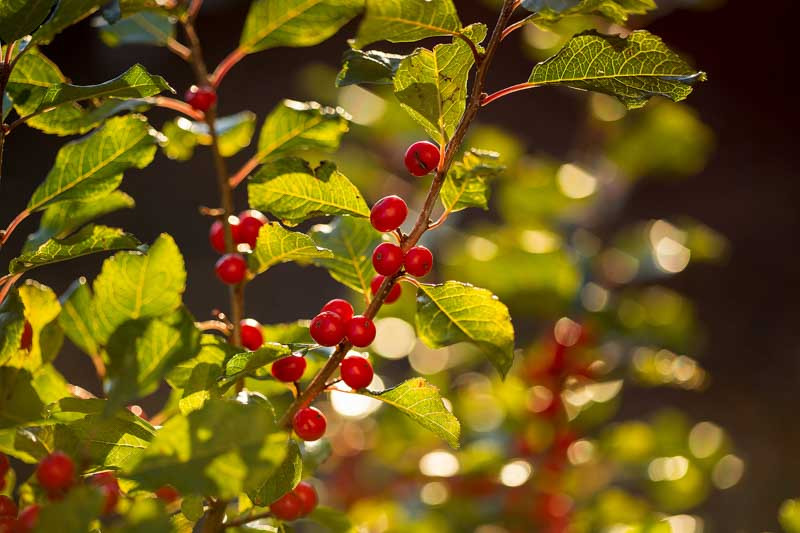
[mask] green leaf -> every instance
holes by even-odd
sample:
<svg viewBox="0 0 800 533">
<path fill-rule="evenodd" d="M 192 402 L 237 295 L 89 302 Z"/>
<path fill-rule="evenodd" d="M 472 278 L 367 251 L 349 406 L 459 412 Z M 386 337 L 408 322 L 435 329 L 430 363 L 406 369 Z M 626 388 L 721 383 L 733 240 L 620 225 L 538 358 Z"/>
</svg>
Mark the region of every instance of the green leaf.
<svg viewBox="0 0 800 533">
<path fill-rule="evenodd" d="M 120 191 L 114 191 L 107 195 L 90 201 L 71 201 L 61 202 L 44 209 L 37 232 L 29 235 L 23 251 L 32 251 L 50 239 L 63 239 L 85 224 L 105 215 L 121 209 L 129 209 L 134 207 L 135 202 L 130 196 Z"/>
<path fill-rule="evenodd" d="M 499 162 L 499 153 L 471 149 L 469 152 L 465 153 L 461 162 L 456 162 L 451 168 L 447 175 L 440 194 L 441 201 L 447 210 L 453 212 L 462 210 L 469 207 L 478 207 L 487 210 L 490 191 L 487 180 L 496 177 L 504 168 Z"/>
<path fill-rule="evenodd" d="M 316 45 L 331 37 L 343 26 L 360 13 L 364 5 L 364 0 L 254 0 L 246 19 L 239 47 L 244 52 L 251 53 L 277 47 L 304 47 Z"/>
<path fill-rule="evenodd" d="M 156 433 L 151 424 L 126 409 L 118 409 L 110 416 L 105 416 L 108 401 L 96 399 L 65 398 L 48 407 L 48 420 L 57 422 L 54 438 L 54 447 L 81 459 L 81 463 L 87 467 L 120 468 L 139 457 L 149 445 Z"/>
<path fill-rule="evenodd" d="M 96 11 L 100 7 L 108 3 L 108 0 L 62 0 L 57 3 L 55 11 L 39 29 L 32 35 L 32 43 L 41 44 L 48 44 L 59 33 L 63 30 L 87 17 Z"/>
<path fill-rule="evenodd" d="M 234 347 L 224 339 L 220 337 L 208 334 L 201 335 L 200 345 L 200 349 L 196 356 L 175 366 L 166 379 L 172 388 L 181 389 L 185 388 L 190 381 L 195 369 L 198 365 L 216 366 L 220 368 L 220 376 L 225 362 L 239 352 L 239 348 Z"/>
<path fill-rule="evenodd" d="M 255 209 L 271 213 L 287 225 L 293 226 L 311 218 L 328 215 L 344 214 L 363 217 L 369 216 L 369 209 L 360 192 L 331 162 L 322 162 L 318 168 L 312 170 L 308 162 L 294 157 L 288 157 L 276 161 L 261 168 L 248 182 L 249 203 Z"/>
<path fill-rule="evenodd" d="M 11 290 L 0 306 L 0 366 L 5 365 L 6 361 L 16 354 L 19 349 L 25 321 L 24 312 L 24 307 L 17 291 Z"/>
<path fill-rule="evenodd" d="M 234 382 L 243 376 L 248 375 L 261 368 L 283 357 L 291 355 L 291 350 L 287 346 L 280 344 L 269 342 L 257 350 L 240 353 L 233 356 L 225 365 L 225 381 L 229 384 Z"/>
<path fill-rule="evenodd" d="M 34 533 L 50 533 L 55 531 L 84 532 L 90 531 L 92 522 L 100 516 L 104 503 L 104 494 L 95 488 L 88 486 L 72 488 L 62 500 L 43 506 L 38 515 L 36 526 L 33 530 Z"/>
<path fill-rule="evenodd" d="M 112 24 L 100 26 L 100 37 L 107 46 L 118 46 L 128 44 L 134 44 L 164 46 L 169 40 L 174 38 L 176 33 L 174 21 L 166 13 L 155 11 L 145 11 L 128 16 Z"/>
<path fill-rule="evenodd" d="M 468 75 L 474 62 L 474 57 L 468 45 L 461 38 L 454 38 L 454 43 L 437 45 L 432 51 L 420 48 L 401 62 L 394 79 L 394 91 L 403 108 L 414 118 L 439 145 L 445 145 L 454 132 L 466 108 Z M 477 44 L 485 38 L 487 29 L 484 24 L 476 24 L 464 29 L 463 34 Z"/>
<path fill-rule="evenodd" d="M 88 225 L 78 232 L 63 239 L 50 239 L 35 249 L 24 253 L 11 261 L 9 265 L 9 272 L 13 274 L 25 272 L 38 267 L 72 259 L 95 253 L 136 248 L 140 243 L 135 237 L 117 228 L 95 225 Z"/>
<path fill-rule="evenodd" d="M 41 420 L 43 416 L 44 403 L 35 389 L 32 382 L 32 375 L 28 370 L 15 368 L 8 366 L 0 366 L 0 429 L 13 428 Z"/>
<path fill-rule="evenodd" d="M 145 253 L 129 252 L 120 252 L 105 261 L 100 274 L 96 278 L 93 285 L 95 296 L 93 303 L 94 315 L 97 326 L 98 339 L 102 345 L 117 327 L 127 320 L 162 316 L 180 308 L 182 294 L 185 288 L 186 274 L 183 259 L 172 237 L 163 233 Z"/>
<path fill-rule="evenodd" d="M 349 115 L 339 108 L 324 107 L 315 102 L 299 102 L 285 99 L 266 118 L 260 133 L 256 160 L 263 161 L 268 158 L 302 150 L 313 150 L 334 151 L 339 147 L 341 136 L 349 130 Z"/>
<path fill-rule="evenodd" d="M 175 92 L 162 77 L 151 75 L 141 64 L 136 64 L 118 77 L 98 85 L 81 86 L 64 83 L 48 87 L 34 112 L 39 113 L 63 104 L 67 103 L 96 98 L 142 98 L 152 96 L 165 91 Z"/>
<path fill-rule="evenodd" d="M 11 359 L 3 363 L 14 367 L 27 369 L 35 373 L 45 364 L 53 360 L 59 352 L 63 342 L 63 334 L 57 321 L 61 308 L 54 292 L 48 287 L 28 279 L 25 284 L 18 288 L 17 292 L 24 308 L 24 318 L 30 323 L 32 331 L 32 342 L 30 350 L 18 349 Z"/>
<path fill-rule="evenodd" d="M 262 401 L 251 400 L 246 403 L 224 400 L 210 400 L 202 409 L 183 416 L 174 416 L 158 431 L 152 444 L 138 462 L 127 465 L 128 477 L 139 482 L 144 489 L 154 490 L 166 484 L 171 484 L 183 495 L 197 494 L 225 498 L 237 497 L 243 490 L 251 490 L 260 486 L 269 478 L 286 457 L 289 435 L 277 427 L 271 409 Z"/>
<path fill-rule="evenodd" d="M 552 23 L 557 21 L 567 16 L 599 14 L 617 23 L 624 23 L 630 15 L 644 14 L 658 7 L 653 0 L 523 0 L 522 7 L 537 14 L 536 19 Z"/>
<path fill-rule="evenodd" d="M 695 83 L 706 80 L 706 74 L 690 67 L 682 58 L 667 47 L 660 38 L 642 30 L 633 32 L 626 38 L 589 32 L 575 36 L 554 56 L 534 67 L 528 82 L 538 85 L 565 85 L 575 89 L 595 91 L 615 96 L 630 109 L 641 107 L 653 96 L 662 96 L 677 101 L 683 100 L 690 94 Z"/>
<path fill-rule="evenodd" d="M 71 341 L 85 353 L 93 357 L 100 356 L 101 350 L 97 341 L 96 328 L 92 308 L 92 294 L 85 278 L 80 278 L 71 285 L 61 298 L 62 311 L 59 317 L 59 323 L 64 332 Z"/>
<path fill-rule="evenodd" d="M 315 225 L 309 233 L 317 245 L 331 250 L 335 256 L 331 258 L 321 258 L 314 261 L 315 265 L 327 269 L 333 279 L 368 297 L 371 291 L 370 286 L 372 279 L 376 275 L 371 259 L 372 253 L 375 247 L 382 242 L 381 234 L 374 229 L 368 220 L 358 219 L 351 217 L 338 217 L 329 224 Z"/>
<path fill-rule="evenodd" d="M 307 264 L 317 258 L 333 258 L 333 253 L 329 250 L 318 247 L 308 235 L 298 232 L 293 232 L 284 228 L 278 223 L 273 222 L 265 225 L 260 229 L 255 249 L 248 257 L 249 271 L 256 273 L 262 273 L 276 264 L 288 262 L 297 262 L 301 264 Z"/>
<path fill-rule="evenodd" d="M 418 289 L 417 301 L 416 327 L 419 338 L 430 348 L 441 348 L 461 342 L 468 342 L 477 345 L 499 372 L 505 376 L 513 361 L 514 331 L 508 310 L 504 304 L 488 290 L 455 281 L 448 281 L 440 285 L 421 284 Z"/>
<path fill-rule="evenodd" d="M 196 122 L 183 118 L 178 118 L 171 122 L 166 123 L 163 129 L 166 141 L 162 142 L 162 147 L 170 158 L 180 160 L 188 160 L 194 154 L 194 148 L 197 144 L 212 146 L 212 140 L 208 126 L 205 122 Z M 231 157 L 250 144 L 255 128 L 256 115 L 248 110 L 234 115 L 219 118 L 216 122 L 216 126 L 220 152 L 223 157 Z"/>
<path fill-rule="evenodd" d="M 178 364 L 195 356 L 199 350 L 200 333 L 195 326 L 193 318 L 185 309 L 181 309 L 163 318 L 140 319 L 127 321 L 117 328 L 108 340 L 107 349 L 109 363 L 107 369 L 109 408 L 118 407 L 131 400 L 154 392 L 164 377 Z"/>
<path fill-rule="evenodd" d="M 50 13 L 55 0 L 4 0 L 0 5 L 0 40 L 4 45 L 17 40 L 31 33 L 41 25 Z"/>
<path fill-rule="evenodd" d="M 283 461 L 274 473 L 259 486 L 249 492 L 248 495 L 255 505 L 260 506 L 266 506 L 274 502 L 294 488 L 300 482 L 303 471 L 303 462 L 298 445 L 295 440 L 290 440 L 286 456 Z"/>
<path fill-rule="evenodd" d="M 181 529 L 174 527 L 163 503 L 156 498 L 138 498 L 133 500 L 130 508 L 125 514 L 125 518 L 124 523 L 121 523 L 109 530 L 113 533 L 187 533 L 186 529 Z M 178 514 L 174 514 L 172 518 L 176 520 L 182 515 Z M 187 532 L 191 533 L 191 525 Z"/>
<path fill-rule="evenodd" d="M 372 50 L 367 51 L 351 49 L 344 53 L 342 61 L 342 68 L 337 76 L 336 87 L 342 87 L 355 84 L 393 84 L 393 79 L 401 63 L 407 56 Z"/>
<path fill-rule="evenodd" d="M 353 44 L 354 48 L 362 48 L 376 41 L 385 40 L 392 42 L 411 42 L 434 36 L 451 35 L 458 32 L 462 27 L 452 0 L 367 0 L 366 13 Z"/>
<path fill-rule="evenodd" d="M 131 115 L 109 119 L 103 127 L 90 135 L 66 145 L 59 150 L 54 166 L 44 181 L 34 192 L 26 208 L 32 212 L 62 201 L 91 199 L 104 196 L 116 188 L 121 180 L 121 173 L 130 168 L 144 168 L 152 161 L 155 151 L 155 139 L 149 124 L 140 116 Z"/>
<path fill-rule="evenodd" d="M 422 378 L 418 377 L 406 381 L 397 386 L 378 393 L 367 391 L 354 391 L 354 393 L 371 397 L 393 406 L 408 416 L 420 425 L 436 434 L 443 439 L 453 448 L 459 448 L 460 424 L 456 417 L 446 408 L 437 388 Z"/>
<path fill-rule="evenodd" d="M 794 499 L 796 500 L 786 500 L 781 506 L 779 512 L 779 519 L 781 526 L 786 533 L 800 533 L 800 500 Z"/>
<path fill-rule="evenodd" d="M 317 506 L 314 510 L 307 518 L 323 526 L 333 533 L 352 533 L 356 530 L 352 524 L 346 513 L 326 506 Z"/>
<path fill-rule="evenodd" d="M 310 322 L 307 320 L 299 320 L 293 322 L 262 325 L 262 331 L 265 341 L 283 344 L 292 344 L 299 343 L 312 344 L 313 342 L 309 333 L 309 328 Z"/>
</svg>

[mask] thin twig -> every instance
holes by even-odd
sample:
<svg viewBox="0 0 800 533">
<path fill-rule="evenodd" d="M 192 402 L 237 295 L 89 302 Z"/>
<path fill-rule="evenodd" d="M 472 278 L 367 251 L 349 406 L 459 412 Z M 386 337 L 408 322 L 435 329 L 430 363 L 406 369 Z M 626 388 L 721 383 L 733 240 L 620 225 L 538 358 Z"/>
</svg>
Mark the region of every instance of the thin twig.
<svg viewBox="0 0 800 533">
<path fill-rule="evenodd" d="M 30 211 L 26 209 L 18 214 L 11 222 L 7 228 L 0 234 L 0 247 L 2 247 L 8 240 L 17 226 L 23 221 L 30 215 Z"/>
<path fill-rule="evenodd" d="M 485 106 L 502 97 L 513 93 L 538 87 L 539 85 L 535 83 L 526 82 L 511 86 L 484 97 L 481 102 L 481 106 Z"/>
<path fill-rule="evenodd" d="M 211 76 L 211 83 L 214 88 L 218 87 L 231 68 L 244 58 L 248 54 L 245 50 L 239 47 L 237 47 L 222 60 L 216 68 Z"/>
<path fill-rule="evenodd" d="M 16 274 L 6 278 L 4 284 L 0 285 L 0 304 L 2 304 L 11 288 L 15 284 L 18 279 L 22 277 L 22 273 Z"/>
<path fill-rule="evenodd" d="M 523 27 L 537 18 L 537 14 L 532 14 L 512 24 L 505 28 L 500 39 L 503 40 L 509 35 L 518 29 Z"/>
<path fill-rule="evenodd" d="M 472 90 L 465 111 L 453 136 L 445 148 L 439 167 L 429 190 L 423 207 L 419 214 L 413 229 L 404 242 L 402 247 L 405 252 L 415 245 L 428 229 L 431 214 L 448 171 L 454 160 L 468 130 L 481 107 L 481 102 L 489 66 L 500 44 L 502 32 L 513 12 L 515 4 L 512 0 L 505 0 L 485 53 L 478 66 Z M 305 389 L 294 401 L 280 419 L 279 426 L 288 426 L 298 409 L 308 406 L 325 387 L 328 380 L 338 367 L 353 345 L 346 341 L 338 345 L 335 351 Z M 402 276 L 398 273 L 392 276 L 386 277 L 364 313 L 366 317 L 373 318 L 380 309 L 394 284 Z"/>
<path fill-rule="evenodd" d="M 247 160 L 237 172 L 230 177 L 229 184 L 231 188 L 235 188 L 259 165 L 262 158 L 260 152 Z"/>
<path fill-rule="evenodd" d="M 201 331 L 217 331 L 227 336 L 231 335 L 231 330 L 228 325 L 224 322 L 217 320 L 210 320 L 206 321 L 200 322 L 195 322 L 195 327 Z"/>
<path fill-rule="evenodd" d="M 187 103 L 177 99 L 168 97 L 158 96 L 154 97 L 142 99 L 146 102 L 152 105 L 177 111 L 197 121 L 203 121 L 205 118 L 205 113 L 199 110 L 194 109 Z"/>
<path fill-rule="evenodd" d="M 165 44 L 168 49 L 176 55 L 185 61 L 189 62 L 191 59 L 191 50 L 183 44 L 171 37 L 167 37 Z"/>
<path fill-rule="evenodd" d="M 470 38 L 465 35 L 461 33 L 455 33 L 454 35 L 460 38 L 467 43 L 472 53 L 475 63 L 478 64 L 483 61 L 483 54 L 478 50 L 476 45 Z"/>
<path fill-rule="evenodd" d="M 232 520 L 223 524 L 223 529 L 237 527 L 259 520 L 272 516 L 272 513 L 268 511 L 250 515 Z"/>
</svg>

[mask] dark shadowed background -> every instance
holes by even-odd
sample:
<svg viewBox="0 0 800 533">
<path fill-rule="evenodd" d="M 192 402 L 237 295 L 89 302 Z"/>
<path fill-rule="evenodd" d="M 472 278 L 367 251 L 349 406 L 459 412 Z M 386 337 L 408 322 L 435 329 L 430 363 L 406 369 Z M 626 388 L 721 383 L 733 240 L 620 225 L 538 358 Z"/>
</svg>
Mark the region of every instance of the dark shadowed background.
<svg viewBox="0 0 800 533">
<path fill-rule="evenodd" d="M 792 0 L 769 2 L 769 16 L 753 15 L 753 2 L 730 0 L 726 6 L 709 12 L 678 10 L 648 27 L 709 72 L 711 80 L 693 94 L 690 103 L 717 135 L 717 149 L 704 173 L 685 180 L 640 180 L 625 210 L 609 220 L 601 234 L 638 219 L 687 214 L 703 222 L 729 238 L 732 250 L 725 265 L 695 265 L 669 283 L 696 302 L 700 322 L 707 328 L 707 344 L 699 358 L 712 375 L 711 388 L 700 394 L 666 390 L 628 391 L 621 418 L 646 414 L 659 405 L 676 405 L 698 420 L 711 420 L 728 429 L 748 467 L 743 481 L 733 489 L 714 494 L 700 512 L 710 517 L 714 531 L 750 533 L 777 529 L 776 512 L 782 500 L 800 495 L 800 311 L 800 270 L 793 246 L 798 243 L 798 187 L 796 183 L 796 98 L 787 74 L 797 61 L 788 48 L 795 26 Z M 190 290 L 185 301 L 198 317 L 226 301 L 225 289 L 214 280 L 212 269 L 216 256 L 207 244 L 207 221 L 197 213 L 197 205 L 215 205 L 217 193 L 207 150 L 187 164 L 159 157 L 159 163 L 129 176 L 123 189 L 137 200 L 137 209 L 112 215 L 109 223 L 123 227 L 148 243 L 164 230 L 174 236 L 187 260 Z M 230 73 L 219 99 L 222 114 L 248 108 L 262 115 L 283 97 L 299 96 L 294 71 L 307 62 L 322 62 L 335 67 L 353 29 L 349 27 L 320 47 L 292 50 L 277 49 L 254 55 Z M 65 32 L 46 51 L 75 83 L 86 84 L 111 78 L 138 60 L 152 72 L 164 74 L 179 91 L 190 84 L 190 71 L 178 59 L 157 48 L 132 47 L 108 50 L 87 22 Z M 547 90 L 532 99 L 510 97 L 496 103 L 480 120 L 495 122 L 519 136 L 529 148 L 563 156 L 570 145 L 579 112 L 574 99 L 557 90 Z M 300 270 L 286 266 L 255 282 L 249 292 L 248 311 L 265 323 L 305 316 L 338 290 L 322 270 Z M 30 194 L 46 174 L 63 140 L 23 128 L 9 139 L 0 196 L 0 222 L 7 223 L 25 204 Z M 215 64 L 235 45 L 248 4 L 245 0 L 208 1 L 199 22 L 209 64 Z M 35 277 L 62 293 L 78 275 L 94 276 L 100 268 L 97 256 L 38 271 Z M 527 78 L 531 62 L 510 46 L 495 62 L 492 86 L 498 88 Z M 59 366 L 68 379 L 96 392 L 99 387 L 88 359 L 76 356 L 59 358 Z M 493 21 L 492 12 L 472 0 L 456 0 L 463 20 Z M 26 231 L 19 231 L 7 248 L 18 249 Z M 153 112 L 155 125 L 169 115 Z M 11 254 L 0 251 L 0 263 L 6 264 Z"/>
</svg>

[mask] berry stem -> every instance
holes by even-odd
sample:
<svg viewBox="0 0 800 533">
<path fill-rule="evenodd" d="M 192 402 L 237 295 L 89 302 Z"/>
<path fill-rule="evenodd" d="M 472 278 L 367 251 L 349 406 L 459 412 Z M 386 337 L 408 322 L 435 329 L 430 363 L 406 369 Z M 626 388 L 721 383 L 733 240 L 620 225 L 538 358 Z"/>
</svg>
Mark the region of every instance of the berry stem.
<svg viewBox="0 0 800 533">
<path fill-rule="evenodd" d="M 26 209 L 18 214 L 9 224 L 7 228 L 0 234 L 0 249 L 6 243 L 17 226 L 28 217 L 31 213 Z"/>
<path fill-rule="evenodd" d="M 205 114 L 201 111 L 195 109 L 185 102 L 173 98 L 157 96 L 158 97 L 145 98 L 144 101 L 155 106 L 175 110 L 197 121 L 203 121 L 205 118 Z"/>
<path fill-rule="evenodd" d="M 483 98 L 480 105 L 485 106 L 498 99 L 510 94 L 521 91 L 538 87 L 536 83 L 525 82 L 511 86 L 496 92 Z"/>
<path fill-rule="evenodd" d="M 512 24 L 505 28 L 500 39 L 503 40 L 509 35 L 515 31 L 525 26 L 527 23 L 532 22 L 538 18 L 537 14 L 532 14 Z"/>
<path fill-rule="evenodd" d="M 490 64 L 500 44 L 502 32 L 517 5 L 513 0 L 505 0 L 482 59 L 478 64 L 474 82 L 465 112 L 454 134 L 443 152 L 442 160 L 430 187 L 423 207 L 418 216 L 413 229 L 403 243 L 402 248 L 405 252 L 416 245 L 420 238 L 428 229 L 430 217 L 447 174 L 470 127 L 481 107 L 481 102 Z M 288 426 L 297 410 L 310 404 L 326 387 L 326 383 L 352 347 L 350 343 L 346 341 L 339 344 L 334 352 L 303 392 L 297 397 L 280 419 L 279 426 Z M 363 314 L 367 318 L 374 319 L 384 302 L 392 286 L 402 276 L 401 272 L 386 277 Z"/>
<path fill-rule="evenodd" d="M 213 87 L 217 88 L 231 68 L 244 58 L 248 54 L 244 49 L 237 47 L 222 60 L 216 68 L 211 76 L 210 80 Z"/>
</svg>

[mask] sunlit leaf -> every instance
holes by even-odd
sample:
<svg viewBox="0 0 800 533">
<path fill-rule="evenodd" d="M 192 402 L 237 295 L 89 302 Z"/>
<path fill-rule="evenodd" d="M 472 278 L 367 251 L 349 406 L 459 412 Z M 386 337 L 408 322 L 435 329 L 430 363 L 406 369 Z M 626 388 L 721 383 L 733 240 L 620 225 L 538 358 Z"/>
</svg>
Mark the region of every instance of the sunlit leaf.
<svg viewBox="0 0 800 533">
<path fill-rule="evenodd" d="M 108 3 L 107 0 L 75 0 L 63 1 L 57 3 L 55 11 L 38 30 L 33 33 L 32 42 L 38 44 L 47 44 L 59 33 L 66 28 L 89 16 L 102 6 Z"/>
<path fill-rule="evenodd" d="M 210 400 L 202 409 L 183 416 L 174 416 L 158 431 L 152 444 L 138 463 L 126 465 L 129 476 L 146 489 L 154 490 L 166 484 L 173 485 L 182 495 L 195 494 L 228 498 L 235 497 L 244 490 L 252 490 L 264 483 L 282 462 L 288 452 L 288 434 L 277 427 L 271 409 L 262 402 L 251 401 L 246 404 L 228 400 Z"/>
<path fill-rule="evenodd" d="M 693 84 L 706 80 L 706 74 L 696 70 L 665 45 L 660 38 L 642 30 L 631 33 L 627 38 L 599 34 L 595 32 L 588 32 L 573 37 L 556 55 L 534 67 L 528 82 L 538 85 L 565 85 L 577 89 L 595 91 L 615 96 L 629 108 L 641 108 L 652 96 L 663 96 L 676 101 L 683 100 L 691 93 Z"/>
<path fill-rule="evenodd" d="M 372 50 L 367 51 L 351 49 L 345 52 L 342 61 L 342 67 L 337 77 L 336 82 L 337 88 L 355 84 L 393 84 L 393 79 L 402 61 L 407 56 Z"/>
<path fill-rule="evenodd" d="M 331 162 L 323 162 L 317 169 L 312 169 L 308 162 L 291 156 L 262 167 L 260 171 L 250 178 L 248 186 L 249 202 L 253 208 L 270 213 L 282 220 L 285 224 L 293 226 L 308 219 L 320 216 L 343 214 L 365 217 L 369 215 L 369 209 L 360 192 Z"/>
<path fill-rule="evenodd" d="M 513 361 L 514 331 L 508 309 L 490 291 L 452 280 L 440 285 L 421 284 L 418 288 L 417 301 L 416 327 L 419 338 L 431 348 L 440 348 L 461 342 L 468 342 L 477 345 L 499 372 L 505 376 Z"/>
<path fill-rule="evenodd" d="M 418 49 L 401 62 L 394 78 L 394 92 L 403 107 L 426 131 L 440 145 L 445 145 L 454 132 L 466 108 L 467 82 L 470 70 L 474 62 L 474 56 L 469 46 L 460 38 L 454 38 L 454 43 L 437 45 L 432 51 L 422 48 Z M 482 24 L 475 24 L 464 29 L 463 34 L 477 44 L 485 39 L 487 28 Z"/>
<path fill-rule="evenodd" d="M 630 15 L 644 14 L 656 8 L 654 0 L 523 0 L 521 6 L 537 14 L 537 18 L 549 22 L 554 22 L 566 16 L 598 14 L 602 15 L 617 23 L 625 22 Z"/>
<path fill-rule="evenodd" d="M 168 157 L 179 160 L 187 160 L 193 155 L 195 146 L 199 144 L 207 146 L 212 146 L 212 138 L 208 126 L 205 122 L 193 121 L 181 117 L 165 124 L 162 132 L 166 138 L 161 144 Z M 248 110 L 233 115 L 217 118 L 216 127 L 220 154 L 224 157 L 231 157 L 249 145 L 251 141 L 255 128 L 256 115 Z"/>
<path fill-rule="evenodd" d="M 313 511 L 308 518 L 324 527 L 332 533 L 352 533 L 356 530 L 350 520 L 346 513 L 330 507 L 319 505 Z"/>
<path fill-rule="evenodd" d="M 334 253 L 333 257 L 314 260 L 315 265 L 325 268 L 334 279 L 366 296 L 370 293 L 370 284 L 375 274 L 371 259 L 372 252 L 377 245 L 381 243 L 381 234 L 376 231 L 368 220 L 359 219 L 351 217 L 338 217 L 329 224 L 316 225 L 310 230 L 309 234 L 319 246 L 329 249 Z"/>
<path fill-rule="evenodd" d="M 487 180 L 496 176 L 505 168 L 498 163 L 499 155 L 495 153 L 472 149 L 464 154 L 463 160 L 452 165 L 443 185 L 440 195 L 441 201 L 448 211 L 458 211 L 471 207 L 478 207 L 487 210 L 490 191 Z"/>
<path fill-rule="evenodd" d="M 64 261 L 99 252 L 133 249 L 140 245 L 139 241 L 133 236 L 120 229 L 97 225 L 91 225 L 64 239 L 50 239 L 35 249 L 24 253 L 12 260 L 9 266 L 9 273 L 21 273 L 39 267 Z"/>
<path fill-rule="evenodd" d="M 282 496 L 290 491 L 300 482 L 303 471 L 303 462 L 298 445 L 295 440 L 290 440 L 286 456 L 275 472 L 258 487 L 247 494 L 256 506 L 266 506 L 276 501 Z"/>
<path fill-rule="evenodd" d="M 59 316 L 59 323 L 69 339 L 84 352 L 93 357 L 100 355 L 101 350 L 96 339 L 97 335 L 94 317 L 92 310 L 92 294 L 85 278 L 80 278 L 74 282 L 61 298 L 62 312 Z"/>
<path fill-rule="evenodd" d="M 175 24 L 167 14 L 155 11 L 144 11 L 126 17 L 112 24 L 100 26 L 100 37 L 107 46 L 117 46 L 127 44 L 137 44 L 163 46 L 175 36 Z"/>
<path fill-rule="evenodd" d="M 461 29 L 461 23 L 452 0 L 367 0 L 366 13 L 353 44 L 357 48 L 362 48 L 371 43 L 382 40 L 394 42 L 411 42 L 430 37 L 454 34 Z"/>
<path fill-rule="evenodd" d="M 270 342 L 265 344 L 257 350 L 240 353 L 235 355 L 226 362 L 224 374 L 226 383 L 231 383 L 244 376 L 250 374 L 259 369 L 281 358 L 291 354 L 291 350 L 285 345 Z"/>
<path fill-rule="evenodd" d="M 201 336 L 199 352 L 194 357 L 175 366 L 166 379 L 173 388 L 181 389 L 185 388 L 189 382 L 197 366 L 202 365 L 209 367 L 219 367 L 221 376 L 225 361 L 229 359 L 239 352 L 240 349 L 227 342 L 224 338 L 218 336 L 207 334 Z"/>
<path fill-rule="evenodd" d="M 246 52 L 251 53 L 276 47 L 302 47 L 316 45 L 332 36 L 343 26 L 360 13 L 364 5 L 364 0 L 255 0 L 251 5 L 240 41 L 240 48 Z"/>
<path fill-rule="evenodd" d="M 307 234 L 287 230 L 277 223 L 266 224 L 260 229 L 255 248 L 248 258 L 250 272 L 261 273 L 278 263 L 293 262 L 307 264 L 316 259 L 323 258 L 333 258 L 333 252 L 317 246 Z"/>
<path fill-rule="evenodd" d="M 66 145 L 59 150 L 54 166 L 43 182 L 34 192 L 26 208 L 32 212 L 62 201 L 87 199 L 104 196 L 117 187 L 122 177 L 120 173 L 130 168 L 143 168 L 152 161 L 155 151 L 155 140 L 150 127 L 143 117 L 133 115 L 109 119 L 103 127 L 90 135 Z"/>
<path fill-rule="evenodd" d="M 459 448 L 460 423 L 456 418 L 445 406 L 439 392 L 438 388 L 432 385 L 422 378 L 413 378 L 393 388 L 381 392 L 361 391 L 355 391 L 355 393 L 371 397 L 395 407 L 422 426 L 438 435 L 454 448 Z"/>
<path fill-rule="evenodd" d="M 63 340 L 63 333 L 57 321 L 61 308 L 60 304 L 54 292 L 48 287 L 28 279 L 25 284 L 18 288 L 16 293 L 24 308 L 24 318 L 31 325 L 32 333 L 32 341 L 30 349 L 21 349 L 17 343 L 18 349 L 3 364 L 19 368 L 25 368 L 35 373 L 45 364 L 53 360 L 61 348 Z"/>
<path fill-rule="evenodd" d="M 50 13 L 55 0 L 4 0 L 0 5 L 0 40 L 4 45 L 15 41 L 29 34 L 38 28 L 45 20 Z"/>
</svg>

